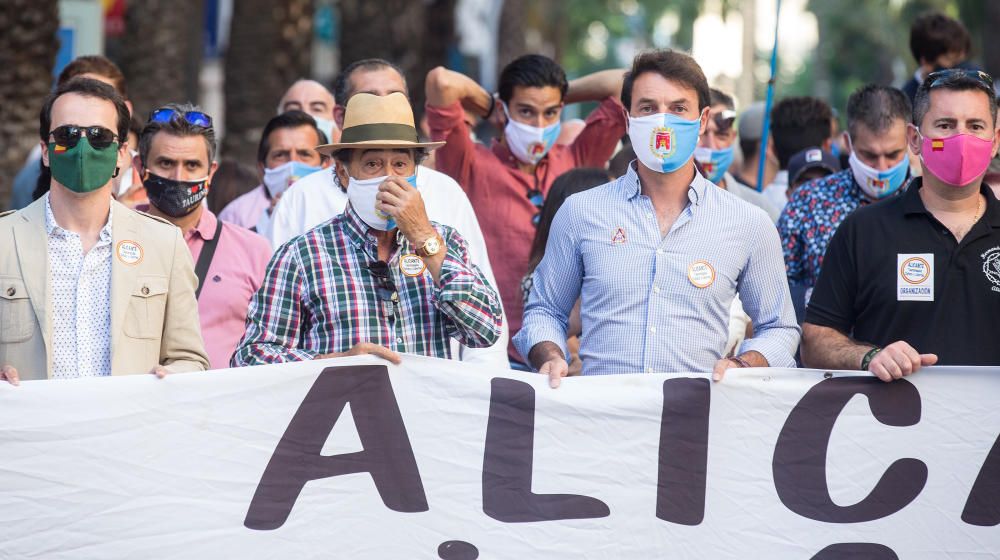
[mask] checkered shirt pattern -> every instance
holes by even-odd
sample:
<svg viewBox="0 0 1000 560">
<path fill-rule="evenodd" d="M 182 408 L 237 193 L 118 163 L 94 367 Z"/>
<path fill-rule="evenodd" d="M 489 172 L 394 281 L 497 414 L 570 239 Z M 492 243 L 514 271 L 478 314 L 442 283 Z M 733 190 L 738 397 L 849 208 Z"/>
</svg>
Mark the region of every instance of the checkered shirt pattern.
<svg viewBox="0 0 1000 560">
<path fill-rule="evenodd" d="M 399 257 L 416 252 L 403 235 L 397 235 L 398 246 L 388 262 L 389 277 L 397 289 L 399 303 L 393 304 L 379 299 L 377 289 L 381 282 L 367 267 L 377 261 L 377 240 L 349 205 L 344 213 L 281 246 L 269 263 L 264 282 L 250 302 L 245 333 L 232 359 L 233 367 L 312 359 L 321 354 L 347 351 L 357 343 L 370 342 L 398 352 L 450 358 L 449 338 L 454 337 L 467 347 L 487 347 L 500 337 L 502 319 L 499 299 L 478 268 L 469 263 L 466 241 L 451 227 L 433 224 L 444 239 L 447 251 L 436 287 L 428 270 L 417 276 L 407 276 L 400 270 Z M 389 318 L 384 312 L 387 306 L 391 310 Z"/>
</svg>

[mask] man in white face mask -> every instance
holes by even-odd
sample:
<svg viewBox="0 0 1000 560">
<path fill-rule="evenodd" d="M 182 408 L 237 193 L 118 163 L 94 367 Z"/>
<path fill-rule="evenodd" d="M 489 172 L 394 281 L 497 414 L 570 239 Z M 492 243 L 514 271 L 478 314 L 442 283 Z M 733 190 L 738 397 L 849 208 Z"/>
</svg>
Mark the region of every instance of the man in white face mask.
<svg viewBox="0 0 1000 560">
<path fill-rule="evenodd" d="M 274 249 L 341 213 L 348 204 L 347 182 L 339 183 L 331 170 L 310 174 L 296 182 L 282 197 L 272 213 L 270 238 Z M 416 188 L 421 194 L 428 216 L 432 221 L 453 227 L 467 241 L 471 260 L 485 274 L 491 285 L 496 286 L 479 223 L 467 196 L 452 178 L 421 163 L 416 174 Z M 346 105 L 353 96 L 362 93 L 384 96 L 395 93 L 408 94 L 406 81 L 400 69 L 387 60 L 374 58 L 355 61 L 345 66 L 334 82 L 334 90 L 337 102 L 333 115 L 338 127 L 343 129 Z M 470 348 L 454 344 L 454 353 L 464 361 L 498 367 L 507 367 L 507 350 L 509 339 L 504 320 L 504 330 L 499 341 L 489 348 Z"/>
<path fill-rule="evenodd" d="M 295 110 L 305 112 L 314 118 L 318 127 L 322 130 L 328 141 L 333 142 L 339 140 L 340 132 L 334 118 L 335 110 L 337 106 L 333 95 L 327 88 L 315 80 L 302 79 L 295 82 L 285 93 L 279 103 L 277 114 Z"/>
<path fill-rule="evenodd" d="M 582 336 L 580 353 L 584 375 L 650 372 L 692 372 L 713 370 L 716 381 L 731 367 L 792 367 L 800 333 L 787 287 L 778 236 L 766 213 L 709 182 L 695 168 L 693 155 L 709 119 L 710 93 L 703 71 L 690 56 L 669 49 L 638 54 L 623 84 L 622 103 L 629 109 L 628 133 L 637 158 L 619 180 L 569 197 L 553 221 L 545 255 L 534 274 L 532 291 L 525 311 L 523 328 L 514 338 L 518 348 L 555 388 L 567 373 L 565 335 L 568 318 L 577 300 L 581 299 Z M 743 342 L 732 357 L 726 356 L 730 307 L 737 293 L 752 320 L 755 336 Z"/>
<path fill-rule="evenodd" d="M 488 347 L 500 339 L 502 320 L 499 298 L 480 270 L 470 262 L 467 243 L 453 228 L 429 221 L 420 192 L 415 187 L 418 162 L 441 143 L 419 143 L 409 102 L 401 92 L 383 96 L 356 94 L 347 105 L 341 142 L 318 148 L 336 158 L 336 181 L 345 185 L 350 203 L 343 213 L 283 245 L 272 258 L 263 286 L 251 301 L 245 334 L 232 360 L 234 367 L 369 353 L 399 364 L 401 352 L 450 359 L 452 337 L 469 347 Z"/>
<path fill-rule="evenodd" d="M 331 161 L 316 150 L 316 146 L 326 143 L 327 139 L 311 116 L 301 111 L 293 110 L 275 117 L 268 122 L 262 133 L 257 155 L 258 167 L 262 182 L 258 187 L 233 200 L 219 214 L 220 219 L 255 231 L 266 237 L 270 230 L 272 210 L 291 184 L 304 177 L 329 167 Z"/>
<path fill-rule="evenodd" d="M 625 131 L 625 112 L 617 98 L 621 90 L 623 70 L 606 70 L 568 82 L 563 69 L 551 59 L 540 55 L 525 55 L 508 64 L 501 73 L 497 95 L 493 95 L 467 76 L 439 67 L 429 73 L 426 80 L 427 118 L 432 138 L 445 141 L 446 145 L 435 153 L 437 168 L 454 178 L 467 193 L 481 223 L 512 333 L 520 327 L 522 308 L 521 281 L 527 271 L 531 244 L 544 199 L 556 177 L 576 167 L 604 168 Z M 556 143 L 561 131 L 560 119 L 564 103 L 599 101 L 600 105 L 587 119 L 583 130 L 568 146 Z M 472 141 L 463 117 L 466 108 L 491 121 L 503 134 L 490 148 Z M 511 346 L 510 356 L 513 367 L 525 368 L 524 358 Z"/>
<path fill-rule="evenodd" d="M 781 236 L 788 282 L 809 291 L 816 283 L 828 244 L 841 223 L 857 209 L 875 201 L 895 196 L 904 190 L 909 170 L 907 154 L 906 124 L 911 113 L 911 106 L 905 94 L 892 87 L 869 84 L 858 89 L 849 97 L 847 109 L 848 129 L 844 134 L 844 145 L 850 148 L 849 167 L 839 172 L 804 183 L 795 189 L 777 224 Z"/>
</svg>

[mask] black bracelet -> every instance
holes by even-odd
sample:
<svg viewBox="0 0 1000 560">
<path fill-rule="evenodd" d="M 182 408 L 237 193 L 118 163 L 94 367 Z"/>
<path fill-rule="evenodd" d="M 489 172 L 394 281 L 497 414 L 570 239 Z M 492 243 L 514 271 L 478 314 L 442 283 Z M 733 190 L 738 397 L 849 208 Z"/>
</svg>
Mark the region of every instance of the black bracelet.
<svg viewBox="0 0 1000 560">
<path fill-rule="evenodd" d="M 727 359 L 736 363 L 741 368 L 751 368 L 752 366 L 744 359 L 738 356 L 733 356 Z"/>
<path fill-rule="evenodd" d="M 869 367 L 871 362 L 874 358 L 882 349 L 878 347 L 872 347 L 864 356 L 861 362 L 861 371 L 867 371 Z"/>
<path fill-rule="evenodd" d="M 489 95 L 490 101 L 490 105 L 487 114 L 482 118 L 487 121 L 491 116 L 495 109 L 496 101 L 496 97 L 493 95 Z"/>
</svg>

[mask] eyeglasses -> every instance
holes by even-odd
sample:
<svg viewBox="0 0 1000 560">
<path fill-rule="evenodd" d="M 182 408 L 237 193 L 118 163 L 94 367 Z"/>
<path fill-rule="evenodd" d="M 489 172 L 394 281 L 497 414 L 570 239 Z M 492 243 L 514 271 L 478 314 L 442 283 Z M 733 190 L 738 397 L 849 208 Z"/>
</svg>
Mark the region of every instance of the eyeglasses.
<svg viewBox="0 0 1000 560">
<path fill-rule="evenodd" d="M 163 107 L 153 111 L 150 115 L 149 122 L 162 123 L 166 124 L 177 118 L 182 118 L 188 123 L 192 125 L 207 128 L 212 128 L 213 124 L 211 117 L 205 113 L 198 111 L 181 112 L 169 107 Z"/>
<path fill-rule="evenodd" d="M 536 208 L 538 210 L 532 219 L 532 223 L 537 227 L 540 222 L 541 216 L 541 212 L 544 202 L 544 196 L 542 192 L 537 189 L 530 189 L 527 194 L 529 200 Z"/>
<path fill-rule="evenodd" d="M 929 83 L 928 89 L 933 89 L 940 86 L 946 85 L 956 79 L 964 78 L 972 81 L 978 86 L 989 94 L 994 95 L 994 79 L 987 73 L 980 70 L 970 70 L 959 68 L 952 68 L 933 72 L 928 75 L 926 79 Z"/>
<path fill-rule="evenodd" d="M 100 150 L 106 149 L 114 143 L 118 136 L 109 129 L 99 126 L 82 127 L 74 125 L 65 125 L 56 128 L 50 132 L 57 145 L 72 148 L 76 147 L 81 137 L 85 135 L 88 139 L 89 144 L 95 149 Z"/>
<path fill-rule="evenodd" d="M 383 314 L 386 318 L 393 317 L 395 310 L 395 305 L 399 302 L 397 289 L 390 276 L 388 264 L 384 261 L 377 261 L 365 266 L 369 271 L 377 280 L 376 293 L 378 298 L 382 303 Z"/>
</svg>

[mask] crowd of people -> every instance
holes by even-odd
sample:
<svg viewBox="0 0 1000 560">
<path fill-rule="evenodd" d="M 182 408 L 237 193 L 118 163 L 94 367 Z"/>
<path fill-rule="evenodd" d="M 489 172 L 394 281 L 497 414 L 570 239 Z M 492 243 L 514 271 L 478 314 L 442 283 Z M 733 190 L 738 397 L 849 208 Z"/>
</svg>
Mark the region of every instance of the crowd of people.
<svg viewBox="0 0 1000 560">
<path fill-rule="evenodd" d="M 960 21 L 929 13 L 914 22 L 910 42 L 919 70 L 902 90 L 878 84 L 861 85 L 848 99 L 842 133 L 838 112 L 820 98 L 786 96 L 769 109 L 760 102 L 739 110 L 731 95 L 710 85 L 696 60 L 680 51 L 654 50 L 638 54 L 628 69 L 607 70 L 570 80 L 556 61 L 532 53 L 503 67 L 494 93 L 461 73 L 438 67 L 426 76 L 424 118 L 416 122 L 405 75 L 390 60 L 366 59 L 345 66 L 331 88 L 310 79 L 291 84 L 260 136 L 256 171 L 218 158 L 213 116 L 191 103 L 168 102 L 141 120 L 129 103 L 124 76 L 110 59 L 80 56 L 63 70 L 39 115 L 39 146 L 15 181 L 14 210 L 0 215 L 0 381 L 153 373 L 158 375 L 370 353 L 395 363 L 412 353 L 545 374 L 554 388 L 565 375 L 710 371 L 718 381 L 732 368 L 798 366 L 867 371 L 888 382 L 933 364 L 1000 365 L 1000 349 L 986 339 L 991 318 L 1000 315 L 1000 204 L 988 181 L 1000 142 L 994 79 L 967 61 L 971 42 Z M 597 102 L 584 121 L 563 121 L 566 104 Z M 487 144 L 476 135 L 490 126 L 499 136 Z"/>
</svg>

